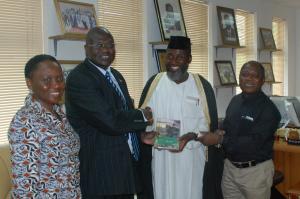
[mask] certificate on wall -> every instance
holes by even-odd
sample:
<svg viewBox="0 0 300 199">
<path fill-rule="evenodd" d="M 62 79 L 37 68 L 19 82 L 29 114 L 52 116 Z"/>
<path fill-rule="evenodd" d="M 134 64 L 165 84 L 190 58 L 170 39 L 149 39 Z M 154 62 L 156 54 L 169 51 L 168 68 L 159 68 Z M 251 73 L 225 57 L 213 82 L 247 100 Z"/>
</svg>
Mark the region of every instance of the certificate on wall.
<svg viewBox="0 0 300 199">
<path fill-rule="evenodd" d="M 162 118 L 158 118 L 156 124 L 156 130 L 159 134 L 156 138 L 154 145 L 155 148 L 164 149 L 169 149 L 178 150 L 179 148 L 179 144 L 178 140 L 180 133 L 180 121 L 178 120 L 174 120 Z"/>
</svg>

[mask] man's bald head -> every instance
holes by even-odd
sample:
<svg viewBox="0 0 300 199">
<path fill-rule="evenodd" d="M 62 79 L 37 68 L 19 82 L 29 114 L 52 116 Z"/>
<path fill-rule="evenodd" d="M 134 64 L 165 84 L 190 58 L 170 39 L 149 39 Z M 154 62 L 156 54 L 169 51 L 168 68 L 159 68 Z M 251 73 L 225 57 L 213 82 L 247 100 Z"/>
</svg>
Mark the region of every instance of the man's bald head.
<svg viewBox="0 0 300 199">
<path fill-rule="evenodd" d="M 113 40 L 113 37 L 109 30 L 107 28 L 100 26 L 96 27 L 95 27 L 91 29 L 90 29 L 86 36 L 86 44 L 90 44 L 94 41 L 96 36 L 101 35 L 109 35 Z"/>
</svg>

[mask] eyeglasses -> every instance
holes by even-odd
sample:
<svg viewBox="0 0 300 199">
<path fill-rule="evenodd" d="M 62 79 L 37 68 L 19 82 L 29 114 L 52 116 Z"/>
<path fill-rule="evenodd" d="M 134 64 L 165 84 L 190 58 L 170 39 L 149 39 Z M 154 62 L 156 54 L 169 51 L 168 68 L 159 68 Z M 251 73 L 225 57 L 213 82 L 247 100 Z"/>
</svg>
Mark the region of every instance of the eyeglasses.
<svg viewBox="0 0 300 199">
<path fill-rule="evenodd" d="M 106 44 L 102 43 L 99 43 L 95 44 L 87 44 L 87 46 L 89 46 L 93 47 L 97 49 L 101 49 L 106 48 L 111 49 L 115 47 L 115 43 L 108 43 Z"/>
</svg>

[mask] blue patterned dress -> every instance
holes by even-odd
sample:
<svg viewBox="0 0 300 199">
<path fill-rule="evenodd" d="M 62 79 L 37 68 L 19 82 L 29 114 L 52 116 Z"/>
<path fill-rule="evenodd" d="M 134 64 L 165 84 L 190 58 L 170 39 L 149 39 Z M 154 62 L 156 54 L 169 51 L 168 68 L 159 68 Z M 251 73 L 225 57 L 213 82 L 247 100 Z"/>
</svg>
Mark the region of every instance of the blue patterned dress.
<svg viewBox="0 0 300 199">
<path fill-rule="evenodd" d="M 15 115 L 10 125 L 8 136 L 11 150 L 12 172 L 13 181 L 12 198 L 61 199 L 81 198 L 81 194 L 79 184 L 80 179 L 79 172 L 79 160 L 78 156 L 80 145 L 79 138 L 68 122 L 60 106 L 55 105 L 54 108 L 60 118 L 57 117 L 42 107 L 38 101 L 33 99 L 30 93 L 25 100 L 25 105 Z"/>
</svg>

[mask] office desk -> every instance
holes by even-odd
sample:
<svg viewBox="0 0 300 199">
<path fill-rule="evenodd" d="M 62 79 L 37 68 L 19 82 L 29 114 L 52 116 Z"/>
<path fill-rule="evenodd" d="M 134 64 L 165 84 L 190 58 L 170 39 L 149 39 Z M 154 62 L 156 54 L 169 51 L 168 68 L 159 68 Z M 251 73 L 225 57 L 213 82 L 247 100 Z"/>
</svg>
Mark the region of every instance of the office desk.
<svg viewBox="0 0 300 199">
<path fill-rule="evenodd" d="M 275 169 L 278 170 L 282 171 L 284 174 L 284 181 L 278 185 L 276 186 L 280 192 L 286 196 L 287 196 L 286 193 L 288 189 L 299 182 L 300 182 L 300 173 L 299 169 L 300 167 L 300 146 L 293 145 L 289 145 L 285 142 L 283 142 L 275 141 L 274 146 L 274 159 Z"/>
</svg>

